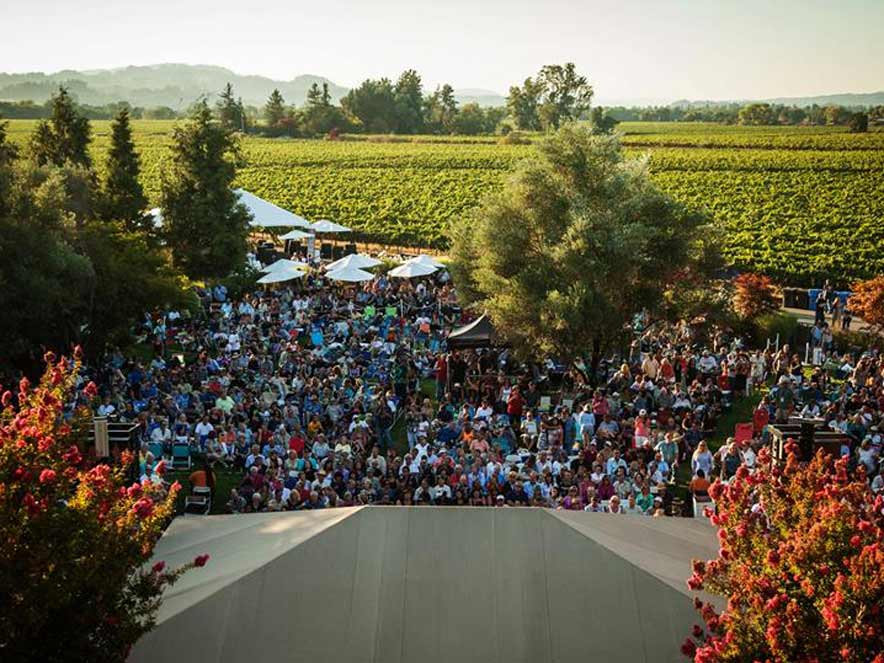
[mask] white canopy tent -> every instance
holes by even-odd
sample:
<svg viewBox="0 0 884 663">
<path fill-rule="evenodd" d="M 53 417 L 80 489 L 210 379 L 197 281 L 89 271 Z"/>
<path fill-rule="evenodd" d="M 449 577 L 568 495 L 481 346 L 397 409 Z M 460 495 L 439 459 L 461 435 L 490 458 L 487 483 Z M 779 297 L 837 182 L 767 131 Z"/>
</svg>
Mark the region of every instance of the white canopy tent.
<svg viewBox="0 0 884 663">
<path fill-rule="evenodd" d="M 331 271 L 327 273 L 327 277 L 335 281 L 348 282 L 354 283 L 368 281 L 375 277 L 370 273 L 361 269 L 352 266 Z"/>
<path fill-rule="evenodd" d="M 260 270 L 264 273 L 270 273 L 286 269 L 304 269 L 310 267 L 305 263 L 284 258 L 276 261 L 268 265 Z"/>
<path fill-rule="evenodd" d="M 310 230 L 315 233 L 342 233 L 351 232 L 351 228 L 338 224 L 328 220 L 320 220 L 308 226 Z"/>
<path fill-rule="evenodd" d="M 389 276 L 397 278 L 412 278 L 429 275 L 437 271 L 439 269 L 432 265 L 419 262 L 406 262 L 388 272 Z"/>
<path fill-rule="evenodd" d="M 444 265 L 430 256 L 425 254 L 421 254 L 416 257 L 406 260 L 404 264 L 423 264 L 431 266 L 437 268 L 443 268 Z"/>
<path fill-rule="evenodd" d="M 316 236 L 312 233 L 306 232 L 299 230 L 294 230 L 279 236 L 279 240 L 299 240 L 313 238 Z"/>
<path fill-rule="evenodd" d="M 333 271 L 341 269 L 353 267 L 361 269 L 365 269 L 381 265 L 381 261 L 364 254 L 351 254 L 329 264 L 325 267 L 326 271 Z"/>
<path fill-rule="evenodd" d="M 162 228 L 164 224 L 164 220 L 161 208 L 156 207 L 149 210 L 147 214 L 152 217 L 154 229 L 158 229 Z"/>
<path fill-rule="evenodd" d="M 304 228 L 311 228 L 310 222 L 303 218 L 255 195 L 243 189 L 237 189 L 233 191 L 239 195 L 239 202 L 245 205 L 254 218 L 250 223 L 251 227 L 272 228 L 299 227 Z"/>
<path fill-rule="evenodd" d="M 290 268 L 284 268 L 273 271 L 256 280 L 258 284 L 270 284 L 283 282 L 301 278 L 306 275 L 306 272 Z"/>
</svg>

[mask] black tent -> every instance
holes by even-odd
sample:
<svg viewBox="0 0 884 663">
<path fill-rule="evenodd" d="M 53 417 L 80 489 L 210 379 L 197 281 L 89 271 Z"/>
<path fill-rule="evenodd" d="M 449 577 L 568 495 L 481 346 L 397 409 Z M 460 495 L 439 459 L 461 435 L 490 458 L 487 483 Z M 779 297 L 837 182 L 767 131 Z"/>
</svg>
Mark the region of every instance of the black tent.
<svg viewBox="0 0 884 663">
<path fill-rule="evenodd" d="M 479 318 L 467 325 L 458 328 L 452 331 L 447 338 L 447 346 L 449 350 L 490 347 L 495 345 L 497 336 L 494 328 L 486 313 Z"/>
</svg>

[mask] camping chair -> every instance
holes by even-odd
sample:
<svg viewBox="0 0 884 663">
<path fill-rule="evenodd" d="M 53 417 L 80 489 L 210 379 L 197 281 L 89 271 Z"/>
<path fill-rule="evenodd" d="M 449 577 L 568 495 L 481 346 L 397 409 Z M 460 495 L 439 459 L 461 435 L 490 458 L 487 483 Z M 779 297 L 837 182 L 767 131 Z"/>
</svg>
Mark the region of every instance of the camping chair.
<svg viewBox="0 0 884 663">
<path fill-rule="evenodd" d="M 173 444 L 172 461 L 172 469 L 176 470 L 182 468 L 187 469 L 191 469 L 191 454 L 189 444 L 177 442 Z"/>
<path fill-rule="evenodd" d="M 152 454 L 154 458 L 158 460 L 163 457 L 163 447 L 162 443 L 152 441 L 148 443 L 148 451 Z"/>
<path fill-rule="evenodd" d="M 707 495 L 693 495 L 693 514 L 695 518 L 701 518 L 705 520 L 704 510 L 707 506 L 715 510 L 715 502 Z"/>
<path fill-rule="evenodd" d="M 211 510 L 211 489 L 207 487 L 194 486 L 192 490 L 192 494 L 186 497 L 184 507 L 185 513 L 190 513 L 204 515 L 208 515 Z"/>
<path fill-rule="evenodd" d="M 737 442 L 741 442 L 752 439 L 754 435 L 754 426 L 752 422 L 746 423 L 739 423 L 735 425 L 734 437 Z"/>
</svg>

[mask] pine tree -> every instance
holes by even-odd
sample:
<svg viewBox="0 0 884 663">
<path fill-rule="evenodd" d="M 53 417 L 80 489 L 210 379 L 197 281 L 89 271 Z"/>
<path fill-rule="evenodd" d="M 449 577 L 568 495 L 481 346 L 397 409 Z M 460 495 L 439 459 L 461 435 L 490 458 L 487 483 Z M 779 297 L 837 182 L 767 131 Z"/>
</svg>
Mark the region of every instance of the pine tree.
<svg viewBox="0 0 884 663">
<path fill-rule="evenodd" d="M 62 86 L 57 94 L 51 98 L 52 114 L 50 118 L 39 123 L 31 139 L 31 151 L 38 165 L 52 164 L 61 166 L 68 162 L 88 168 L 92 165 L 88 150 L 91 129 L 88 119 L 78 113 L 73 100 L 66 89 Z"/>
<path fill-rule="evenodd" d="M 285 104 L 284 99 L 278 89 L 274 89 L 271 94 L 264 108 L 264 117 L 268 127 L 273 128 L 278 127 L 285 117 Z"/>
<path fill-rule="evenodd" d="M 139 180 L 140 167 L 138 155 L 134 148 L 128 110 L 124 107 L 118 113 L 112 125 L 111 145 L 106 162 L 106 177 L 103 190 L 102 217 L 106 220 L 122 221 L 130 231 L 152 231 L 152 219 L 145 214 L 147 199 Z"/>
<path fill-rule="evenodd" d="M 240 104 L 234 96 L 232 85 L 228 82 L 221 94 L 217 103 L 218 118 L 223 127 L 229 130 L 237 131 L 242 128 L 242 109 Z"/>
<path fill-rule="evenodd" d="M 212 120 L 212 112 L 203 100 L 195 108 L 188 123 L 173 130 L 172 160 L 168 172 L 163 174 L 161 202 L 165 222 L 164 235 L 177 267 L 193 278 L 218 278 L 226 276 L 245 261 L 250 215 L 231 188 L 236 172 L 237 142 L 230 130 Z"/>
</svg>

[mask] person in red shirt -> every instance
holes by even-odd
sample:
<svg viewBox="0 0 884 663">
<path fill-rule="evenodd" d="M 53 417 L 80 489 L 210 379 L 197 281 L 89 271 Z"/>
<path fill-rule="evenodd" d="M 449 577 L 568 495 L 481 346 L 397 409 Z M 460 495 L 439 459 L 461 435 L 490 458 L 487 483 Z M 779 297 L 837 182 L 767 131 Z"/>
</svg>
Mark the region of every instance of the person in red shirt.
<svg viewBox="0 0 884 663">
<path fill-rule="evenodd" d="M 435 364 L 436 394 L 436 399 L 439 400 L 445 392 L 447 383 L 448 373 L 448 367 L 446 355 L 440 355 L 437 359 Z"/>
<path fill-rule="evenodd" d="M 518 386 L 514 386 L 511 391 L 507 403 L 507 411 L 513 430 L 517 435 L 520 433 L 521 421 L 524 405 L 524 400 L 521 395 L 520 390 Z"/>
<path fill-rule="evenodd" d="M 289 448 L 298 452 L 299 456 L 303 453 L 305 446 L 305 440 L 299 432 L 294 432 L 290 438 L 288 444 Z"/>
</svg>

